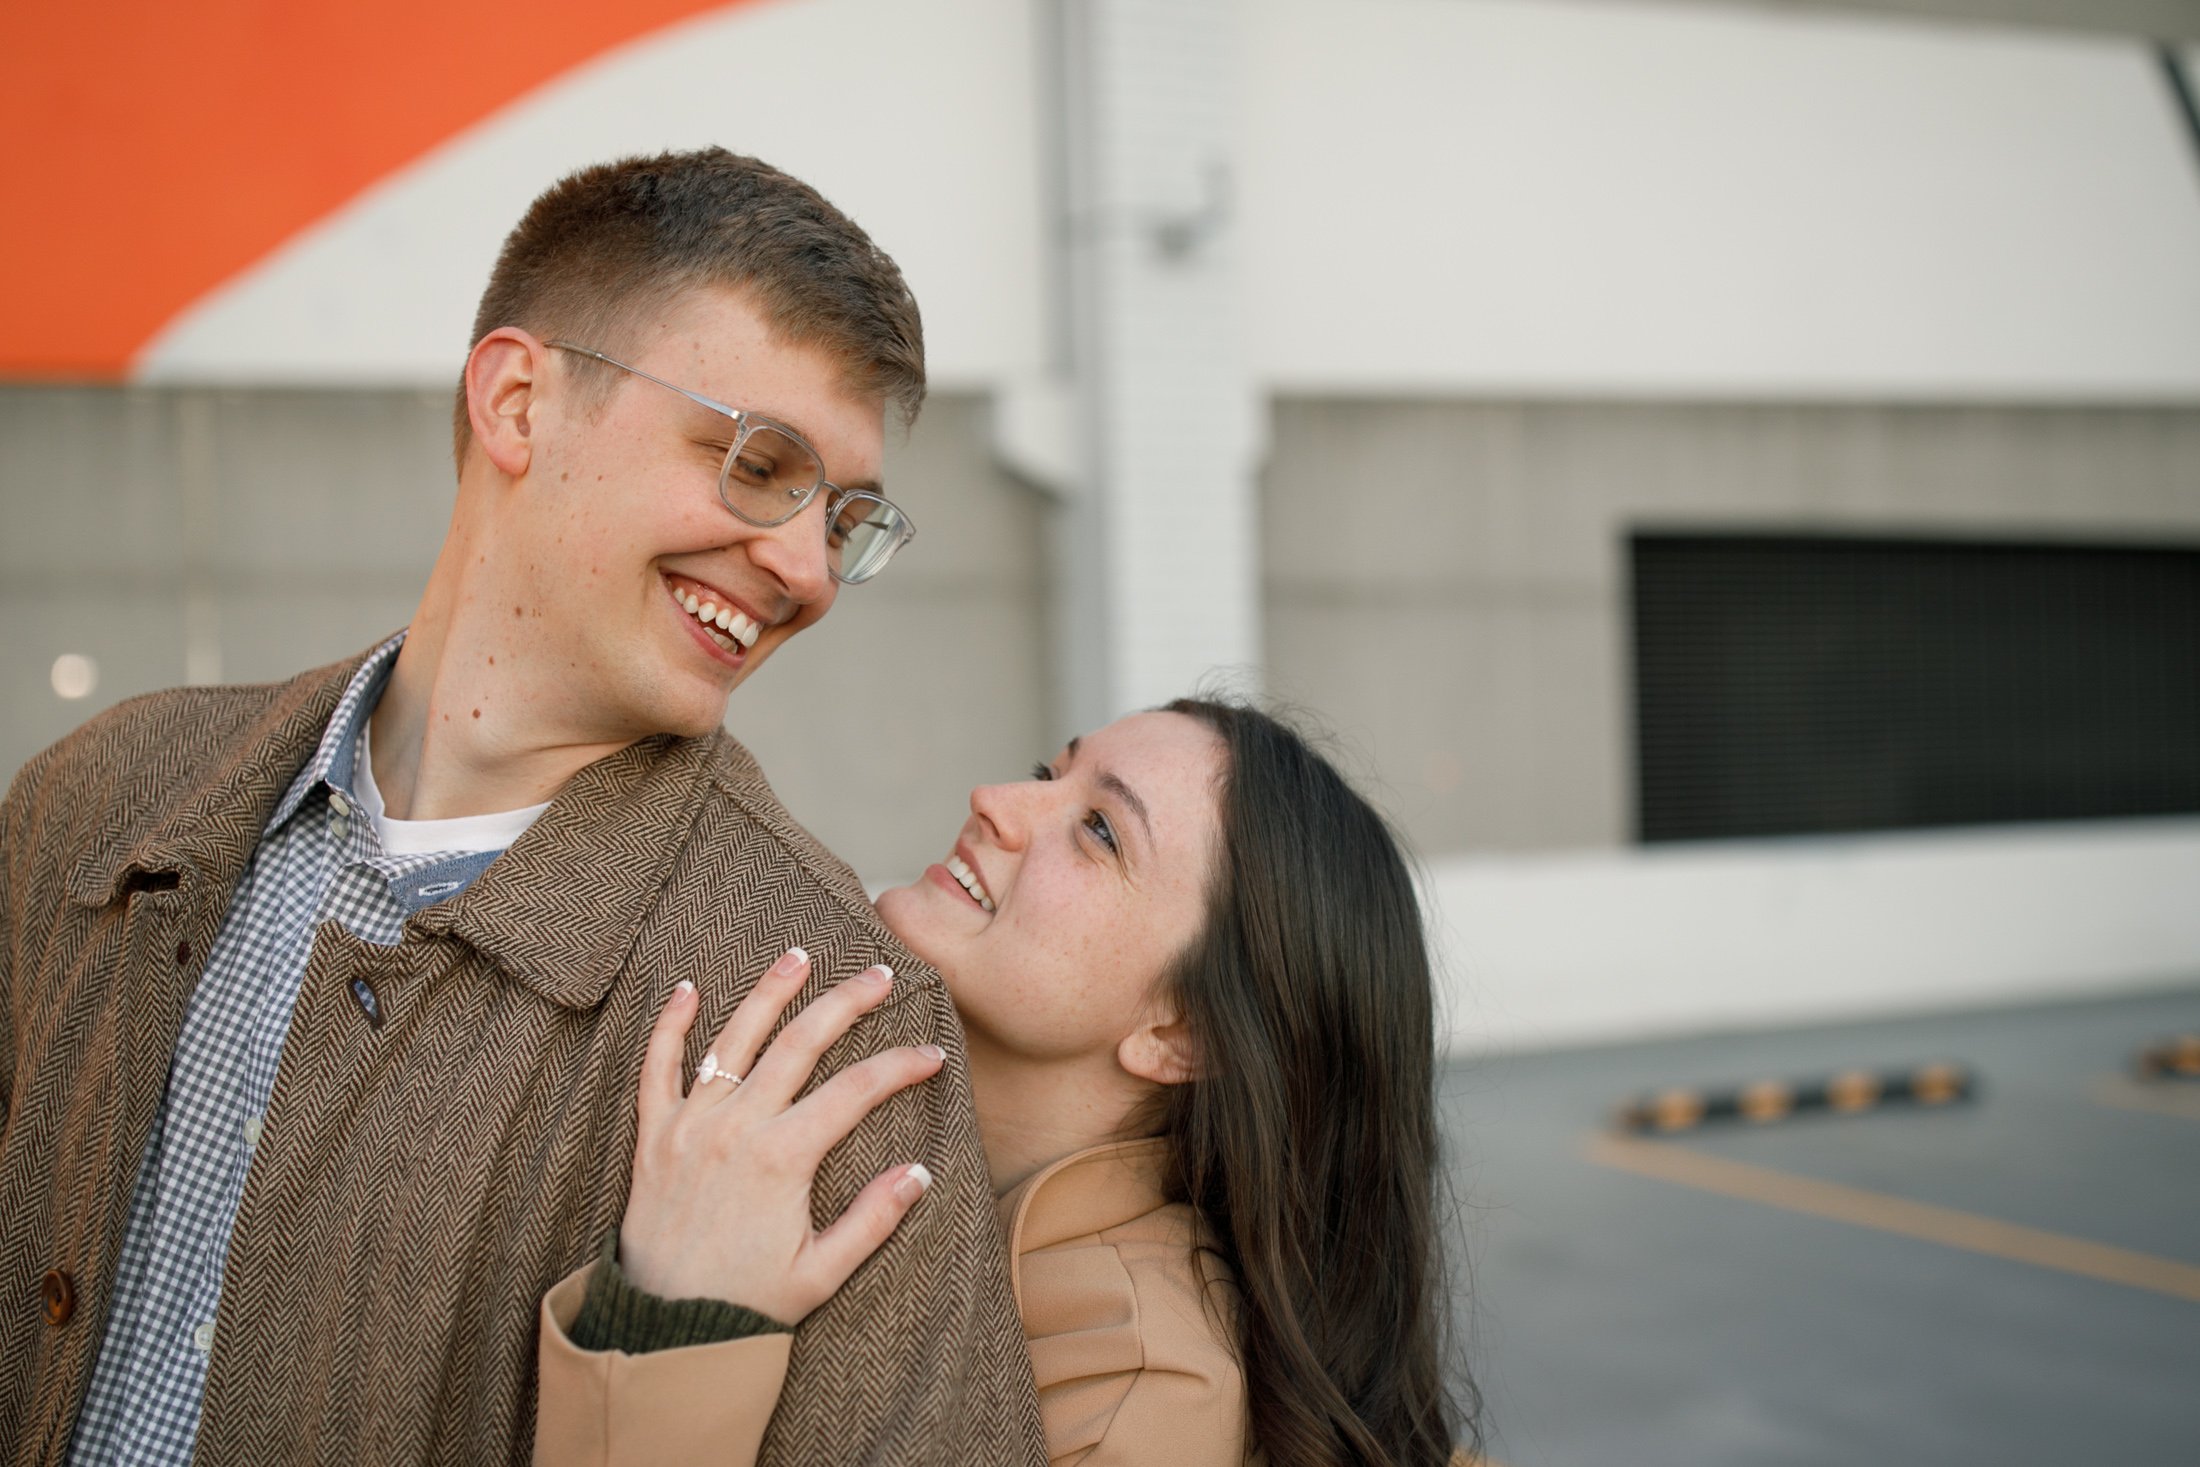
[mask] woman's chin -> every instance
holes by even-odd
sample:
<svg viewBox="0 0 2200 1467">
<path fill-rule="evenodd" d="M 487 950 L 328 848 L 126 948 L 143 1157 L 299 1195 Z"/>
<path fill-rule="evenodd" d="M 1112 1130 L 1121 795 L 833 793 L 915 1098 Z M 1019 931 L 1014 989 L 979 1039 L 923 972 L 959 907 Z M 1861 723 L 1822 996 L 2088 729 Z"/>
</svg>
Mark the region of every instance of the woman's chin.
<svg viewBox="0 0 2200 1467">
<path fill-rule="evenodd" d="M 916 884 L 886 889 L 877 896 L 874 905 L 882 922 L 897 938 L 929 962 L 934 960 L 925 943 L 921 910 L 922 894 Z"/>
</svg>

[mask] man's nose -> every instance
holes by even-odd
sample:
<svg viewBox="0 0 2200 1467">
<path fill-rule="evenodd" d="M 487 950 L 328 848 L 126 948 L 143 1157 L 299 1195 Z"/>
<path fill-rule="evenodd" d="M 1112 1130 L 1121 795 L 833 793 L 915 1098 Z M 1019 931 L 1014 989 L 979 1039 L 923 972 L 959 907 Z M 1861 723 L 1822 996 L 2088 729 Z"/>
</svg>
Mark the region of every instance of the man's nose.
<svg viewBox="0 0 2200 1467">
<path fill-rule="evenodd" d="M 822 494 L 791 519 L 779 525 L 760 529 L 749 543 L 750 560 L 783 584 L 789 599 L 806 606 L 832 595 L 837 583 L 831 577 L 825 536 Z"/>
</svg>

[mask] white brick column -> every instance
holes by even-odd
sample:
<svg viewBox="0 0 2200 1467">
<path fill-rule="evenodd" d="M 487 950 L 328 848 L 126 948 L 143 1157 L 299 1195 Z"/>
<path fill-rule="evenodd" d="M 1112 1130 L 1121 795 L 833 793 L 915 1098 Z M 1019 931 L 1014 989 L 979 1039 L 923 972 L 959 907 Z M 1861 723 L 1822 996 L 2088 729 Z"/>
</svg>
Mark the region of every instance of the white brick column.
<svg viewBox="0 0 2200 1467">
<path fill-rule="evenodd" d="M 1239 686 L 1257 678 L 1259 655 L 1258 545 L 1252 516 L 1262 414 L 1241 353 L 1231 199 L 1236 0 L 1056 0 L 1062 181 L 1060 242 L 1073 488 L 1064 497 L 1055 525 L 1057 722 L 1070 733 L 1187 692 L 1212 670 L 1228 669 Z"/>
</svg>

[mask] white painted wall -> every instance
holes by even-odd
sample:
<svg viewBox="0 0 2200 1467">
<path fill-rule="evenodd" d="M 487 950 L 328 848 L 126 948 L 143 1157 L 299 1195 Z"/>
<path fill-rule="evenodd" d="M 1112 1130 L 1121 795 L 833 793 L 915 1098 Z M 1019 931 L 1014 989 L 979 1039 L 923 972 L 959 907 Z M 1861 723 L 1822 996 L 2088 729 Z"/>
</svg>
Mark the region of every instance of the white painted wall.
<svg viewBox="0 0 2200 1467">
<path fill-rule="evenodd" d="M 1840 838 L 1737 842 L 1539 857 L 1440 861 L 1428 873 L 1425 904 L 1440 959 L 1452 1052 L 1463 1054 L 1734 1028 L 1751 1028 L 2012 1003 L 2200 981 L 2200 818 Z"/>
<path fill-rule="evenodd" d="M 2148 50 L 2137 43 L 2059 33 L 1625 0 L 1244 0 L 1251 12 L 1245 191 L 1256 359 L 1267 382 L 1289 390 L 1776 397 L 2186 399 L 2200 393 L 2200 174 Z"/>
<path fill-rule="evenodd" d="M 574 168 L 628 154 L 717 144 L 764 158 L 811 183 L 858 221 L 901 265 L 923 307 L 933 382 L 949 388 L 992 383 L 1039 362 L 1040 214 L 1032 8 L 1022 0 L 777 0 L 698 18 L 610 52 L 528 95 L 364 195 L 186 313 L 144 351 L 138 373 L 149 380 L 442 385 L 456 381 L 478 298 L 503 237 L 538 192 Z"/>
<path fill-rule="evenodd" d="M 2200 175 L 2145 46 L 2068 33 L 1645 0 L 1236 0 L 1238 164 L 1231 231 L 1241 262 L 1253 384 L 1293 392 L 2190 401 L 2200 397 Z M 623 152 L 717 141 L 773 159 L 822 187 L 901 259 L 924 304 L 938 381 L 978 389 L 1031 378 L 1048 320 L 1036 6 L 1054 0 L 777 0 L 699 19 L 619 50 L 541 89 L 361 198 L 186 314 L 144 354 L 146 376 L 186 380 L 446 383 L 455 372 L 474 300 L 500 237 L 538 188 L 570 167 Z"/>
</svg>

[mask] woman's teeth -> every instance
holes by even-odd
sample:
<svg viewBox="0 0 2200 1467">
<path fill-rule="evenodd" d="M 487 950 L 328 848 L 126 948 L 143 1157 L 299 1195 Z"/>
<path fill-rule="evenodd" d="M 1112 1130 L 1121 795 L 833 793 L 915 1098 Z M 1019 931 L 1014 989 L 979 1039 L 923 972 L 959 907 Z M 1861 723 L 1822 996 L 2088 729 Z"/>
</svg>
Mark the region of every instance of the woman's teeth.
<svg viewBox="0 0 2200 1467">
<path fill-rule="evenodd" d="M 695 594 L 676 592 L 675 596 L 690 614 L 696 616 L 717 644 L 729 652 L 737 642 L 742 648 L 753 648 L 763 627 L 741 613 Z"/>
<path fill-rule="evenodd" d="M 959 856 L 950 855 L 944 863 L 946 868 L 983 909 L 990 913 L 995 910 L 995 904 L 973 871 Z"/>
</svg>

